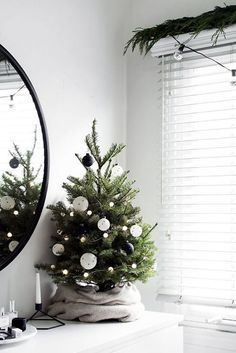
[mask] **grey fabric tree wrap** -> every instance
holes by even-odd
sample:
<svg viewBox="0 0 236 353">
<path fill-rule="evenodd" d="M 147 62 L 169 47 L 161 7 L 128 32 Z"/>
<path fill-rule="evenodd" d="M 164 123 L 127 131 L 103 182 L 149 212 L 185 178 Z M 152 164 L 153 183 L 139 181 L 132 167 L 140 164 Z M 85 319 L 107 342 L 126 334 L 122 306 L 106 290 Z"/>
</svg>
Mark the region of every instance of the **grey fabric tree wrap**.
<svg viewBox="0 0 236 353">
<path fill-rule="evenodd" d="M 144 307 L 141 301 L 140 294 L 135 285 L 131 284 L 125 284 L 124 286 L 115 288 L 105 292 L 97 292 L 95 287 L 87 286 L 88 287 L 76 286 L 66 286 L 60 285 L 57 290 L 51 301 L 52 304 L 48 307 L 48 314 L 60 318 L 60 319 L 71 320 L 77 319 L 83 322 L 96 322 L 111 319 L 117 319 L 118 321 L 125 322 L 133 321 L 139 319 L 144 311 Z"/>
</svg>

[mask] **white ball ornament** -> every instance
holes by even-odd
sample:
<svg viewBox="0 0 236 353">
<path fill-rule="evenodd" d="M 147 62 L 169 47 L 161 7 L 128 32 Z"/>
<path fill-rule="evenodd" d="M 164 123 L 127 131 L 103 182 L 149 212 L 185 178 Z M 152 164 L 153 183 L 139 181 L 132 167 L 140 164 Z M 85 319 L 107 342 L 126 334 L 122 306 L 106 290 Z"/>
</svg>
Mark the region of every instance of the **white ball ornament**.
<svg viewBox="0 0 236 353">
<path fill-rule="evenodd" d="M 119 165 L 118 164 L 114 166 L 111 171 L 111 177 L 114 178 L 122 175 L 124 171 L 123 172 L 123 168 Z"/>
<path fill-rule="evenodd" d="M 87 270 L 93 269 L 96 266 L 97 262 L 97 258 L 94 254 L 90 253 L 85 253 L 81 256 L 80 261 L 80 263 L 83 268 Z"/>
<path fill-rule="evenodd" d="M 14 198 L 13 198 L 9 196 L 3 196 L 0 200 L 0 207 L 5 210 L 9 210 L 13 208 L 14 208 L 15 204 L 15 202 Z"/>
<path fill-rule="evenodd" d="M 110 222 L 109 220 L 105 218 L 101 218 L 98 222 L 97 225 L 99 229 L 99 230 L 103 231 L 107 231 L 110 227 Z"/>
<path fill-rule="evenodd" d="M 8 246 L 10 251 L 13 252 L 15 250 L 19 243 L 18 241 L 14 241 L 14 240 L 10 242 Z"/>
<path fill-rule="evenodd" d="M 58 243 L 57 243 L 53 245 L 52 250 L 53 254 L 56 256 L 61 256 L 64 252 L 65 249 L 63 245 Z"/>
<path fill-rule="evenodd" d="M 73 201 L 73 206 L 76 211 L 82 212 L 87 210 L 89 205 L 89 204 L 88 200 L 84 197 L 82 196 L 78 196 L 80 197 L 76 197 Z"/>
<path fill-rule="evenodd" d="M 130 229 L 130 231 L 131 235 L 135 237 L 139 237 L 142 233 L 142 229 L 139 225 L 135 224 L 136 225 L 132 225 Z"/>
</svg>

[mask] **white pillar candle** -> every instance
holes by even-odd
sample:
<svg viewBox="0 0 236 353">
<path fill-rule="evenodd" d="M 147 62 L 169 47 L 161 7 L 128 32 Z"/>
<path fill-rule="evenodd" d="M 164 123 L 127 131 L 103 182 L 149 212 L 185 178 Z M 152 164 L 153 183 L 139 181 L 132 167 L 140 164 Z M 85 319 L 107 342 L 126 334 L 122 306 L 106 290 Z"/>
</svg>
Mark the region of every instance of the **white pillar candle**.
<svg viewBox="0 0 236 353">
<path fill-rule="evenodd" d="M 37 271 L 36 276 L 36 299 L 35 303 L 37 304 L 41 304 L 41 294 L 40 279 L 40 275 Z"/>
</svg>

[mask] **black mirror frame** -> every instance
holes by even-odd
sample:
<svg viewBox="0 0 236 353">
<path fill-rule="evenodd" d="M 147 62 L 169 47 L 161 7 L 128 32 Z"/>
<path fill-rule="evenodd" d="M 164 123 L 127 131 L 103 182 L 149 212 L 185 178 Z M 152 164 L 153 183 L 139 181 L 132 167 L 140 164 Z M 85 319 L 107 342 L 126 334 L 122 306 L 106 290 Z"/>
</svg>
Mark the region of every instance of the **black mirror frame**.
<svg viewBox="0 0 236 353">
<path fill-rule="evenodd" d="M 44 150 L 44 164 L 43 179 L 41 191 L 38 203 L 35 212 L 35 216 L 29 229 L 28 233 L 24 235 L 15 250 L 6 257 L 0 264 L 0 271 L 13 261 L 16 257 L 22 250 L 28 242 L 34 231 L 38 222 L 42 212 L 45 200 L 48 186 L 49 166 L 49 156 L 48 137 L 44 118 L 41 106 L 39 100 L 32 84 L 25 72 L 20 65 L 10 53 L 0 44 L 0 53 L 3 53 L 6 58 L 14 68 L 17 72 L 23 81 L 25 85 L 28 89 L 34 103 L 38 116 L 40 123 L 42 134 Z"/>
</svg>

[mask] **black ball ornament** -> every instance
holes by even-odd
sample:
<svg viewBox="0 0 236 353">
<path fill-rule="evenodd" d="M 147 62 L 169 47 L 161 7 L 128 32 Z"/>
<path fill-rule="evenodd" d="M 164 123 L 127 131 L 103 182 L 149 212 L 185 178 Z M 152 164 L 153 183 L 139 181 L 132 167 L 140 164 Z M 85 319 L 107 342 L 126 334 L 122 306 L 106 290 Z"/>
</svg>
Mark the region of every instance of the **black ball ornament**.
<svg viewBox="0 0 236 353">
<path fill-rule="evenodd" d="M 117 236 L 116 236 L 112 243 L 112 247 L 113 249 L 118 250 L 125 244 L 125 241 L 124 237 L 123 237 L 119 235 Z"/>
<path fill-rule="evenodd" d="M 86 234 L 88 230 L 85 224 L 81 223 L 82 224 L 75 224 L 73 227 L 72 234 L 76 239 L 80 239 L 80 237 L 84 234 Z"/>
<path fill-rule="evenodd" d="M 82 158 L 82 162 L 85 167 L 91 167 L 93 165 L 94 161 L 93 157 L 88 153 L 86 153 L 86 155 Z"/>
<path fill-rule="evenodd" d="M 133 244 L 132 244 L 127 241 L 125 241 L 125 242 L 122 246 L 122 251 L 123 249 L 126 253 L 128 255 L 132 254 L 134 252 L 134 248 Z"/>
<path fill-rule="evenodd" d="M 14 169 L 16 169 L 19 165 L 19 160 L 15 157 L 13 157 L 9 162 L 10 167 Z"/>
<path fill-rule="evenodd" d="M 111 280 L 106 280 L 108 281 L 104 281 L 103 283 L 98 283 L 99 288 L 99 292 L 103 292 L 113 289 L 115 287 L 115 283 Z"/>
<path fill-rule="evenodd" d="M 107 267 L 113 267 L 114 268 L 115 267 L 117 263 L 116 258 L 112 259 L 111 258 L 106 260 L 104 265 Z"/>
<path fill-rule="evenodd" d="M 0 219 L 0 233 L 1 231 L 5 232 L 7 229 L 6 225 L 4 225 L 1 221 Z"/>
</svg>

